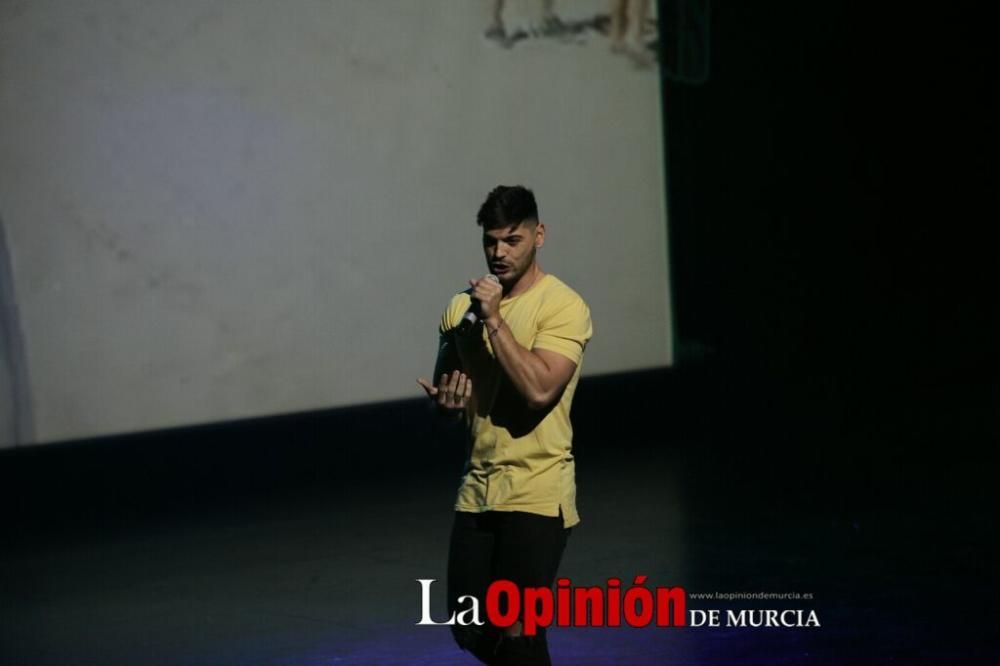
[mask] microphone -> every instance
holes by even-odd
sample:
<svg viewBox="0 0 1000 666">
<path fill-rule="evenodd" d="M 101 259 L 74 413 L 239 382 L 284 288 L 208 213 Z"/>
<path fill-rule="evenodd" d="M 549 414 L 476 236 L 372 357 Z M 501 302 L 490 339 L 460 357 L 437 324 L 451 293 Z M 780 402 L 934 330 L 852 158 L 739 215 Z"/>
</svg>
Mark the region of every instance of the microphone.
<svg viewBox="0 0 1000 666">
<path fill-rule="evenodd" d="M 460 322 L 457 327 L 459 333 L 464 334 L 471 330 L 479 320 L 478 305 L 478 301 L 474 298 L 472 303 Z M 484 278 L 499 284 L 500 282 L 499 278 L 493 274 L 489 274 Z"/>
</svg>

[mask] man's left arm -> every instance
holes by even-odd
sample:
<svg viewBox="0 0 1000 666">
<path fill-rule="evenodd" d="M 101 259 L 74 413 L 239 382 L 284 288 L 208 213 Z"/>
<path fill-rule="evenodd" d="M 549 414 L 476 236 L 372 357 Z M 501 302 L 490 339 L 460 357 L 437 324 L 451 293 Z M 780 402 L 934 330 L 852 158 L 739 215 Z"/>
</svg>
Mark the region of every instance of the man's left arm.
<svg viewBox="0 0 1000 666">
<path fill-rule="evenodd" d="M 417 382 L 425 391 L 428 397 L 436 403 L 439 414 L 462 414 L 472 397 L 472 379 L 466 373 L 455 345 L 455 332 L 450 323 L 450 313 L 446 310 L 439 328 L 439 344 L 432 381 L 420 377 Z M 432 384 L 436 379 L 437 385 Z"/>
</svg>

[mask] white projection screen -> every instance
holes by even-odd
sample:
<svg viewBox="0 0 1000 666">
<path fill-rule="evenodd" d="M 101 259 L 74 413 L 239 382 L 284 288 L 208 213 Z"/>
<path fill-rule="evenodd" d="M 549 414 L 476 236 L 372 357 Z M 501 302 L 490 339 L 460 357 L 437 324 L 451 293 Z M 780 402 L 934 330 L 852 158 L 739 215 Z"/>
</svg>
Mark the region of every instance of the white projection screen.
<svg viewBox="0 0 1000 666">
<path fill-rule="evenodd" d="M 548 234 L 539 263 L 576 289 L 591 305 L 595 333 L 584 362 L 585 376 L 666 366 L 673 360 L 659 72 L 611 51 L 606 33 L 607 1 L 555 2 L 568 31 L 553 37 L 538 28 L 541 2 L 506 2 L 507 42 L 487 38 L 492 0 L 9 0 L 0 2 L 0 208 L 3 296 L 3 446 L 35 444 L 423 396 L 414 379 L 432 372 L 440 315 L 450 296 L 486 272 L 475 211 L 495 184 L 522 184 L 534 190 Z"/>
</svg>

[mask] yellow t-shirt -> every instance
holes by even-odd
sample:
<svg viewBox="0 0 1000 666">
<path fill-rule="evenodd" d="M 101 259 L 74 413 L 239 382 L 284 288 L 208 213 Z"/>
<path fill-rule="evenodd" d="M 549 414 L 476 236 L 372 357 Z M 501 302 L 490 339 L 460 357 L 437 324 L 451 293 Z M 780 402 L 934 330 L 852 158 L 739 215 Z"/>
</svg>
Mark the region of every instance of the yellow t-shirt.
<svg viewBox="0 0 1000 666">
<path fill-rule="evenodd" d="M 441 346 L 454 344 L 463 370 L 473 381 L 473 398 L 467 412 L 472 440 L 470 454 L 455 505 L 456 510 L 469 512 L 498 511 L 521 511 L 556 517 L 561 509 L 565 527 L 571 527 L 580 521 L 576 508 L 575 467 L 569 411 L 580 374 L 584 350 L 593 333 L 589 308 L 579 295 L 556 277 L 546 274 L 526 291 L 500 303 L 500 315 L 519 344 L 528 349 L 544 349 L 559 353 L 576 363 L 574 374 L 558 402 L 548 411 L 531 411 L 505 375 L 494 355 L 486 329 L 480 325 L 461 335 L 455 330 L 471 303 L 467 290 L 454 296 L 441 320 Z"/>
</svg>

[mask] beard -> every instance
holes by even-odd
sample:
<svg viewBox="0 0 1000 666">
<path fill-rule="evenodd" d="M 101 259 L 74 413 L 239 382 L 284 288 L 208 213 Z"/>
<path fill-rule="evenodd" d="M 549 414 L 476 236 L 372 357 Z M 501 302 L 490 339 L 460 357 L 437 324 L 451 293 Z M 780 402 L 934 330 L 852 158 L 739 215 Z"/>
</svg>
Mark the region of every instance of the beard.
<svg viewBox="0 0 1000 666">
<path fill-rule="evenodd" d="M 518 266 L 508 262 L 503 262 L 507 268 L 506 272 L 497 276 L 501 285 L 504 289 L 505 293 L 511 290 L 524 276 L 533 264 L 537 250 L 533 247 L 530 253 L 524 260 L 522 264 Z M 491 265 L 491 273 L 493 268 Z"/>
</svg>

